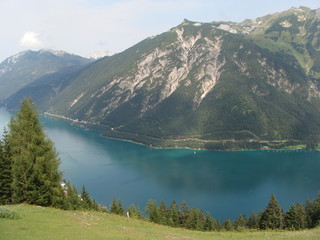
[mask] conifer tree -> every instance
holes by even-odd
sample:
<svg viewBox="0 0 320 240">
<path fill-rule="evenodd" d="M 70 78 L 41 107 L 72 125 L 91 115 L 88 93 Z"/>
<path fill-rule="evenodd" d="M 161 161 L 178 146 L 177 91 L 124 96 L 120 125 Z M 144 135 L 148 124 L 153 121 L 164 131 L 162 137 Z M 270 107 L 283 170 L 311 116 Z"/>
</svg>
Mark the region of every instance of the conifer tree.
<svg viewBox="0 0 320 240">
<path fill-rule="evenodd" d="M 247 222 L 248 222 L 247 218 L 243 215 L 241 215 L 236 219 L 234 220 L 233 225 L 236 231 L 237 230 L 242 230 L 246 228 L 247 226 Z"/>
<path fill-rule="evenodd" d="M 12 191 L 11 187 L 12 181 L 12 174 L 11 170 L 12 166 L 12 162 L 10 157 L 9 152 L 10 151 L 7 139 L 7 134 L 8 134 L 6 130 L 4 130 L 4 134 L 3 139 L 0 143 L 0 205 L 3 204 L 10 204 L 12 200 Z"/>
<path fill-rule="evenodd" d="M 11 120 L 9 126 L 8 143 L 10 147 L 10 155 L 12 163 L 12 193 L 14 203 L 27 202 L 34 204 L 45 206 L 57 206 L 62 204 L 62 189 L 60 185 L 61 179 L 61 174 L 59 170 L 60 161 L 52 142 L 46 136 L 39 121 L 37 112 L 31 100 L 23 100 L 21 104 L 20 111 Z"/>
<path fill-rule="evenodd" d="M 149 200 L 147 205 L 146 208 L 146 212 L 149 213 L 149 220 L 150 222 L 159 223 L 159 217 L 158 213 L 157 204 L 154 200 Z"/>
<path fill-rule="evenodd" d="M 168 210 L 168 222 L 170 223 L 169 225 L 173 227 L 177 227 L 180 226 L 181 212 L 180 213 L 178 205 L 175 200 L 173 200 Z"/>
<path fill-rule="evenodd" d="M 72 182 L 67 181 L 65 186 L 64 193 L 65 195 L 63 208 L 67 210 L 76 210 L 80 208 L 80 201 L 77 190 L 75 186 L 70 183 Z"/>
<path fill-rule="evenodd" d="M 258 216 L 254 213 L 252 213 L 249 218 L 247 222 L 247 227 L 250 229 L 258 229 L 259 225 L 259 221 Z"/>
<path fill-rule="evenodd" d="M 159 204 L 158 215 L 159 222 L 157 223 L 164 225 L 168 225 L 168 213 L 167 208 L 164 201 L 161 201 L 160 206 Z"/>
<path fill-rule="evenodd" d="M 290 230 L 296 230 L 297 228 L 297 214 L 296 207 L 293 203 L 290 208 L 286 213 L 284 219 L 284 224 L 285 228 L 289 229 Z"/>
<path fill-rule="evenodd" d="M 266 209 L 265 210 L 262 214 L 259 224 L 260 229 L 274 229 L 272 230 L 278 229 L 282 229 L 283 223 L 283 214 L 275 197 L 276 196 L 272 194 L 271 198 Z"/>
<path fill-rule="evenodd" d="M 93 204 L 92 199 L 91 199 L 89 194 L 84 185 L 82 186 L 81 197 L 81 205 L 83 209 L 93 209 Z"/>
<path fill-rule="evenodd" d="M 209 214 L 208 212 L 205 217 L 205 219 L 203 229 L 205 231 L 210 231 L 214 230 L 215 221 L 214 220 Z"/>
<path fill-rule="evenodd" d="M 134 204 L 131 204 L 129 207 L 128 211 L 129 213 L 130 218 L 139 218 L 137 219 L 141 218 L 141 212 L 136 208 Z"/>
<path fill-rule="evenodd" d="M 111 204 L 110 208 L 110 212 L 114 214 L 118 214 L 118 207 L 117 200 L 113 198 Z"/>
<path fill-rule="evenodd" d="M 185 201 L 182 201 L 182 202 L 180 207 L 182 211 L 181 218 L 180 222 L 181 222 L 180 224 L 182 227 L 187 228 L 187 223 L 190 213 L 189 207 L 188 206 Z"/>
<path fill-rule="evenodd" d="M 189 229 L 196 230 L 198 225 L 198 216 L 197 209 L 193 208 L 190 211 L 190 215 L 189 213 L 188 218 L 186 224 L 186 228 Z"/>
<path fill-rule="evenodd" d="M 297 228 L 298 230 L 305 229 L 307 226 L 307 218 L 305 209 L 303 205 L 304 204 L 299 203 L 296 205 L 297 219 Z"/>
<path fill-rule="evenodd" d="M 118 209 L 117 214 L 120 215 L 124 215 L 124 211 L 125 211 L 123 207 L 122 202 L 120 199 L 118 202 Z"/>
<path fill-rule="evenodd" d="M 200 231 L 204 231 L 205 216 L 204 215 L 203 211 L 201 209 L 197 209 L 197 225 L 196 229 Z"/>
<path fill-rule="evenodd" d="M 224 228 L 226 231 L 230 231 L 233 230 L 233 226 L 232 222 L 228 217 L 223 224 Z"/>
<path fill-rule="evenodd" d="M 305 210 L 306 210 L 307 220 L 307 224 L 309 228 L 313 228 L 320 224 L 320 191 L 314 201 L 307 200 Z"/>
</svg>

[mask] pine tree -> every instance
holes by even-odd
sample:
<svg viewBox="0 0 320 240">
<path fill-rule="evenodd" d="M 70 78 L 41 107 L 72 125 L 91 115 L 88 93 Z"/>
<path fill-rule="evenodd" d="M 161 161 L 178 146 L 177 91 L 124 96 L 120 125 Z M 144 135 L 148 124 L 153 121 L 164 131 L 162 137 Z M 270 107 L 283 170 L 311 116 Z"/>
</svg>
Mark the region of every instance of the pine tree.
<svg viewBox="0 0 320 240">
<path fill-rule="evenodd" d="M 111 204 L 110 208 L 110 212 L 114 214 L 118 214 L 118 207 L 117 200 L 113 198 Z"/>
<path fill-rule="evenodd" d="M 201 209 L 197 209 L 197 225 L 196 229 L 200 231 L 204 231 L 205 216 L 204 215 L 203 211 Z"/>
<path fill-rule="evenodd" d="M 233 230 L 233 226 L 232 222 L 228 217 L 223 224 L 224 228 L 226 231 L 230 231 Z"/>
<path fill-rule="evenodd" d="M 290 208 L 286 213 L 284 219 L 284 225 L 286 229 L 293 230 L 297 230 L 297 214 L 296 207 L 293 203 Z"/>
<path fill-rule="evenodd" d="M 305 229 L 307 226 L 307 218 L 305 209 L 303 205 L 304 204 L 299 203 L 296 205 L 297 219 L 297 229 L 300 230 Z"/>
<path fill-rule="evenodd" d="M 247 222 L 247 227 L 250 229 L 258 229 L 259 225 L 259 221 L 258 216 L 254 213 L 252 213 L 249 218 Z"/>
<path fill-rule="evenodd" d="M 84 185 L 82 186 L 81 197 L 81 207 L 84 209 L 92 209 L 93 207 L 92 199 L 91 199 L 89 194 Z"/>
<path fill-rule="evenodd" d="M 121 200 L 118 200 L 118 207 L 117 211 L 118 209 L 117 214 L 120 215 L 124 215 L 124 211 L 125 211 L 122 204 Z"/>
<path fill-rule="evenodd" d="M 78 192 L 75 186 L 71 184 L 72 183 L 68 181 L 66 182 L 65 183 L 64 193 L 65 195 L 63 208 L 67 210 L 76 210 L 80 208 L 80 204 L 81 204 L 78 194 Z"/>
<path fill-rule="evenodd" d="M 260 229 L 274 229 L 272 230 L 278 229 L 282 229 L 283 223 L 283 214 L 276 199 L 273 193 L 266 209 L 265 210 L 262 214 L 259 224 Z"/>
<path fill-rule="evenodd" d="M 157 223 L 164 225 L 168 225 L 168 213 L 166 205 L 164 201 L 161 201 L 160 206 L 159 204 L 158 214 L 159 222 Z"/>
<path fill-rule="evenodd" d="M 306 211 L 305 210 L 303 205 L 301 204 L 297 204 L 295 205 L 291 205 L 290 209 L 288 211 L 285 215 L 284 220 L 284 224 L 287 229 L 292 230 L 298 230 L 305 229 L 307 225 Z"/>
<path fill-rule="evenodd" d="M 247 226 L 247 222 L 248 222 L 247 218 L 243 215 L 241 215 L 236 219 L 234 220 L 233 225 L 235 229 L 239 231 L 240 230 L 242 230 L 246 228 Z"/>
<path fill-rule="evenodd" d="M 8 132 L 5 129 L 3 139 L 0 143 L 0 205 L 3 204 L 10 204 L 12 200 L 12 191 L 11 187 L 12 181 L 12 174 L 11 170 L 12 166 L 12 161 L 9 154 L 10 151 L 7 139 Z"/>
<path fill-rule="evenodd" d="M 307 224 L 309 228 L 313 228 L 319 225 L 320 223 L 320 192 L 319 192 L 316 199 L 313 201 L 307 200 L 305 210 L 306 210 L 307 220 Z"/>
<path fill-rule="evenodd" d="M 190 215 L 189 213 L 188 218 L 186 223 L 186 227 L 187 229 L 191 229 L 195 230 L 197 227 L 197 210 L 194 208 L 193 207 L 190 211 Z"/>
<path fill-rule="evenodd" d="M 150 222 L 159 223 L 159 217 L 158 213 L 157 204 L 154 200 L 149 200 L 147 205 L 146 208 L 146 212 L 149 213 L 149 220 Z"/>
<path fill-rule="evenodd" d="M 52 142 L 46 136 L 38 119 L 38 114 L 33 105 L 31 100 L 23 100 L 19 111 L 11 120 L 9 126 L 8 143 L 10 147 L 10 155 L 12 163 L 12 195 L 14 203 L 27 202 L 34 204 L 45 206 L 62 206 L 63 193 L 60 185 L 61 179 L 61 174 L 59 170 L 60 161 Z"/>
<path fill-rule="evenodd" d="M 187 222 L 189 218 L 190 214 L 190 211 L 188 206 L 185 201 L 182 201 L 181 205 L 180 207 L 182 211 L 181 216 L 180 225 L 185 228 L 187 228 Z"/>
<path fill-rule="evenodd" d="M 128 211 L 129 213 L 130 218 L 136 218 L 140 219 L 141 217 L 141 212 L 136 208 L 134 204 L 131 204 L 129 207 Z"/>
<path fill-rule="evenodd" d="M 214 230 L 214 227 L 216 223 L 215 222 L 213 218 L 212 219 L 209 213 L 207 213 L 205 217 L 205 219 L 203 229 L 205 231 L 210 231 Z"/>
<path fill-rule="evenodd" d="M 168 210 L 168 222 L 170 226 L 175 227 L 179 227 L 180 225 L 181 213 L 180 213 L 178 205 L 175 200 L 173 200 Z"/>
</svg>

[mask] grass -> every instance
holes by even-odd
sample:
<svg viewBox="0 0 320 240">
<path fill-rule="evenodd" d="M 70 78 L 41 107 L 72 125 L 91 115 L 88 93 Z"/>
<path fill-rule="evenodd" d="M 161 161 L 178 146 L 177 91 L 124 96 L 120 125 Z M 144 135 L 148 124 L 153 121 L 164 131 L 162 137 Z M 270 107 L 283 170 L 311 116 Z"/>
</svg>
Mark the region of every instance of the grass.
<svg viewBox="0 0 320 240">
<path fill-rule="evenodd" d="M 15 205 L 6 207 L 17 212 L 21 218 L 17 220 L 1 219 L 0 226 L 1 240 L 26 240 L 30 239 L 35 240 L 39 239 L 44 240 L 49 239 L 56 240 L 94 240 L 104 239 L 123 240 L 135 239 L 139 240 L 150 239 L 205 239 L 220 240 L 224 239 L 255 240 L 265 239 L 280 240 L 294 239 L 299 240 L 319 240 L 320 233 L 320 229 L 316 229 L 304 231 L 296 231 L 292 232 L 286 231 L 255 231 L 233 232 L 201 232 L 178 229 L 163 226 L 139 220 L 122 217 L 105 213 L 78 211 L 65 211 L 52 208 L 48 208 L 26 205 Z"/>
</svg>

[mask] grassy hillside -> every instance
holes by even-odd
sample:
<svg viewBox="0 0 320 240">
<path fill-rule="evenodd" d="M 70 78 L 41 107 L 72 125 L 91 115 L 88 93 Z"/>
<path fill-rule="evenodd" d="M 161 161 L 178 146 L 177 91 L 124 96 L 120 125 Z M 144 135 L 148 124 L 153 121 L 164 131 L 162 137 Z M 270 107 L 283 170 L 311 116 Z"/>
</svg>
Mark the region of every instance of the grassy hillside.
<svg viewBox="0 0 320 240">
<path fill-rule="evenodd" d="M 70 240 L 74 239 L 79 240 L 83 239 L 87 240 L 94 239 L 110 239 L 114 240 L 119 239 L 177 239 L 210 239 L 214 240 L 227 239 L 249 240 L 270 239 L 274 240 L 299 239 L 303 240 L 308 239 L 319 239 L 320 233 L 320 228 L 314 230 L 290 232 L 286 231 L 270 231 L 218 232 L 206 233 L 166 227 L 142 221 L 104 213 L 77 211 L 65 211 L 51 208 L 47 208 L 27 205 L 16 205 L 7 207 L 16 211 L 21 218 L 17 220 L 0 219 L 0 226 L 1 240 L 17 240 L 21 239 L 26 240 L 30 239 L 35 240 L 40 239 L 42 240 L 47 239 Z"/>
</svg>

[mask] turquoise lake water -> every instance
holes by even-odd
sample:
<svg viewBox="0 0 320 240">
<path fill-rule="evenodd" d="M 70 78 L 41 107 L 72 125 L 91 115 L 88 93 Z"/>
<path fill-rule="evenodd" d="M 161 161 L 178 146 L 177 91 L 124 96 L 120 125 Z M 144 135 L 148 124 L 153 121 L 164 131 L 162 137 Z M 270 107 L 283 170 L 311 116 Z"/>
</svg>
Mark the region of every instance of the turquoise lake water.
<svg viewBox="0 0 320 240">
<path fill-rule="evenodd" d="M 104 138 L 100 136 L 97 132 L 86 130 L 64 121 L 45 117 L 40 117 L 49 137 L 53 141 L 61 159 L 61 167 L 64 173 L 64 178 L 70 180 L 80 190 L 83 183 L 89 192 L 98 202 L 108 206 L 113 197 L 120 199 L 127 208 L 132 202 L 143 210 L 148 200 L 153 199 L 159 203 L 162 199 L 169 205 L 174 199 L 179 203 L 184 199 L 190 207 L 200 208 L 222 221 L 227 217 L 234 218 L 242 214 L 249 215 L 265 208 L 273 192 L 281 205 L 286 210 L 292 203 L 303 202 L 308 198 L 313 199 L 320 190 L 320 152 L 314 151 L 253 151 L 231 152 L 202 151 L 170 149 L 153 149 L 132 143 Z M 11 114 L 0 108 L 0 133 L 9 119 Z"/>
</svg>

